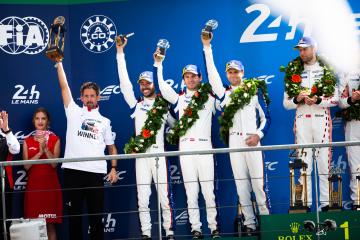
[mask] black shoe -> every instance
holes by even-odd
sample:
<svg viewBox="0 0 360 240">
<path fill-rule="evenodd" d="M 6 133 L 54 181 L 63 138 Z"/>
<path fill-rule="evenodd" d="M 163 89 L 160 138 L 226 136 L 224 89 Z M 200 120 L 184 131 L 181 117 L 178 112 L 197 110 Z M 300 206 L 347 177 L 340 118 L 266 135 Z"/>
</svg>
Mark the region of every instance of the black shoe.
<svg viewBox="0 0 360 240">
<path fill-rule="evenodd" d="M 203 239 L 204 238 L 201 232 L 199 231 L 193 230 L 195 231 L 192 231 L 193 238 L 191 239 Z"/>
<path fill-rule="evenodd" d="M 321 211 L 324 212 L 328 212 L 329 208 L 329 205 L 325 205 L 327 206 L 321 207 Z"/>
<path fill-rule="evenodd" d="M 221 238 L 219 230 L 215 229 L 217 230 L 212 231 L 211 235 L 213 239 L 217 238 Z"/>
<path fill-rule="evenodd" d="M 249 227 L 245 226 L 244 236 L 256 236 L 256 230 Z"/>
<path fill-rule="evenodd" d="M 151 237 L 150 237 L 146 235 L 142 235 L 141 238 L 143 240 L 151 240 Z"/>
<path fill-rule="evenodd" d="M 167 235 L 165 239 L 168 240 L 175 240 L 174 235 Z"/>
</svg>

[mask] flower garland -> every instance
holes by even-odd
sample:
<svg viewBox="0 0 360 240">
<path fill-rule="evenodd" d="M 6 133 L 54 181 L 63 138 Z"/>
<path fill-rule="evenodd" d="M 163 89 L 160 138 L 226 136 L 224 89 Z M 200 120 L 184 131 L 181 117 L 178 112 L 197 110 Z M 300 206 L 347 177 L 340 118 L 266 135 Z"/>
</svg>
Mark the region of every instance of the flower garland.
<svg viewBox="0 0 360 240">
<path fill-rule="evenodd" d="M 346 109 L 343 109 L 336 114 L 336 116 L 341 117 L 346 121 L 356 120 L 360 120 L 360 100 L 357 100 L 355 103 Z M 360 90 L 360 85 L 359 85 L 357 90 Z"/>
<path fill-rule="evenodd" d="M 186 109 L 184 109 L 184 113 L 182 117 L 177 121 L 175 125 L 169 132 L 166 137 L 168 142 L 173 145 L 178 144 L 180 137 L 185 135 L 187 131 L 191 128 L 196 121 L 199 118 L 198 111 L 202 109 L 204 105 L 207 101 L 211 92 L 212 94 L 212 89 L 210 83 L 203 83 L 200 87 L 194 94 L 191 99 L 191 100 Z"/>
<path fill-rule="evenodd" d="M 156 136 L 158 131 L 161 127 L 163 123 L 163 117 L 169 110 L 169 104 L 159 93 L 155 99 L 154 103 L 151 109 L 147 113 L 147 118 L 142 129 L 141 134 L 130 138 L 129 143 L 125 144 L 124 151 L 126 153 L 143 153 L 152 145 L 156 143 Z"/>
<path fill-rule="evenodd" d="M 298 96 L 301 91 L 309 91 L 309 97 L 318 96 L 330 97 L 334 94 L 336 82 L 336 78 L 334 73 L 330 66 L 320 57 L 316 56 L 317 60 L 319 64 L 323 69 L 323 75 L 321 79 L 317 82 L 309 89 L 301 86 L 302 79 L 301 78 L 301 74 L 304 70 L 304 66 L 303 62 L 300 57 L 298 57 L 288 63 L 287 67 L 281 66 L 280 71 L 285 73 L 284 82 L 285 80 L 285 90 L 289 97 L 294 97 Z"/>
<path fill-rule="evenodd" d="M 245 106 L 250 103 L 252 97 L 256 95 L 258 89 L 261 90 L 267 105 L 270 104 L 270 100 L 268 94 L 266 83 L 255 78 L 249 78 L 251 79 L 244 80 L 239 87 L 234 90 L 230 95 L 230 101 L 228 105 L 224 109 L 220 117 L 218 118 L 220 126 L 220 138 L 226 143 L 228 143 L 229 130 L 233 125 L 233 120 L 234 116 L 238 110 L 243 108 Z"/>
</svg>

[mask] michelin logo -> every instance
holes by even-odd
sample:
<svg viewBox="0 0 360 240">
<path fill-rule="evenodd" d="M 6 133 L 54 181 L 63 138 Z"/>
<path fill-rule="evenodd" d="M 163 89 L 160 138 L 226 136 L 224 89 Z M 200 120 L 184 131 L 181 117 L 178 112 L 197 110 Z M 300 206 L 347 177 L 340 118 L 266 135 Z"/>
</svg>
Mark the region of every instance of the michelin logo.
<svg viewBox="0 0 360 240">
<path fill-rule="evenodd" d="M 113 21 L 109 17 L 102 15 L 93 15 L 84 21 L 81 27 L 80 32 L 80 38 L 83 45 L 86 49 L 94 53 L 101 53 L 106 51 L 110 49 L 114 43 L 114 40 L 117 33 L 116 27 Z"/>
<path fill-rule="evenodd" d="M 43 21 L 38 18 L 29 16 L 22 18 L 14 16 L 10 16 L 0 21 L 0 49 L 6 53 L 13 55 L 21 54 L 21 53 L 33 55 L 42 52 L 46 47 L 48 43 L 49 39 L 49 33 L 48 29 Z"/>
</svg>

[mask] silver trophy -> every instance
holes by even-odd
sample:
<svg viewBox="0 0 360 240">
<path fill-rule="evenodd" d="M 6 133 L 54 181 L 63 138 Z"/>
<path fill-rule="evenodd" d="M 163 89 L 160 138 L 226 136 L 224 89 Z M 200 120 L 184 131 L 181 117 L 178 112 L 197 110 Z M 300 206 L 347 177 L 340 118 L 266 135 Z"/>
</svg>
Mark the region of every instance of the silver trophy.
<svg viewBox="0 0 360 240">
<path fill-rule="evenodd" d="M 218 26 L 218 22 L 216 20 L 212 19 L 206 22 L 205 27 L 206 28 L 202 29 L 202 33 L 201 33 L 203 38 L 207 40 L 211 38 L 211 35 L 214 29 L 215 30 Z"/>
<path fill-rule="evenodd" d="M 169 41 L 165 39 L 160 39 L 157 44 L 157 46 L 159 49 L 160 53 L 158 54 L 157 55 L 158 58 L 163 59 L 165 58 L 166 51 L 170 46 Z"/>
<path fill-rule="evenodd" d="M 134 32 L 130 33 L 124 35 L 124 34 L 119 35 L 115 38 L 116 42 L 117 45 L 120 46 L 124 44 L 125 38 L 127 39 L 128 38 L 134 35 Z"/>
</svg>

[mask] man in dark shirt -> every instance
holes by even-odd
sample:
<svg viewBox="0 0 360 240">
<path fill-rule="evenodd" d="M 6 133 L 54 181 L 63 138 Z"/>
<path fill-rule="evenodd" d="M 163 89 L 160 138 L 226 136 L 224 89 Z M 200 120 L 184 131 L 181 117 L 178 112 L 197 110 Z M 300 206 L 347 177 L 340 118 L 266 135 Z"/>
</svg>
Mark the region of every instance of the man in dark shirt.
<svg viewBox="0 0 360 240">
<path fill-rule="evenodd" d="M 8 161 L 12 159 L 12 154 L 18 154 L 20 151 L 20 145 L 18 141 L 12 132 L 8 125 L 8 115 L 5 111 L 1 111 L 0 114 L 0 160 L 1 162 Z M 13 190 L 14 182 L 12 176 L 12 168 L 8 165 L 5 169 L 5 192 L 6 214 L 6 218 L 11 218 L 12 201 L 11 194 L 12 188 Z M 4 233 L 3 224 L 0 224 L 1 234 L 0 239 L 3 239 Z M 1 219 L 3 219 L 2 212 L 3 212 L 2 203 L 2 198 L 0 198 Z"/>
</svg>

